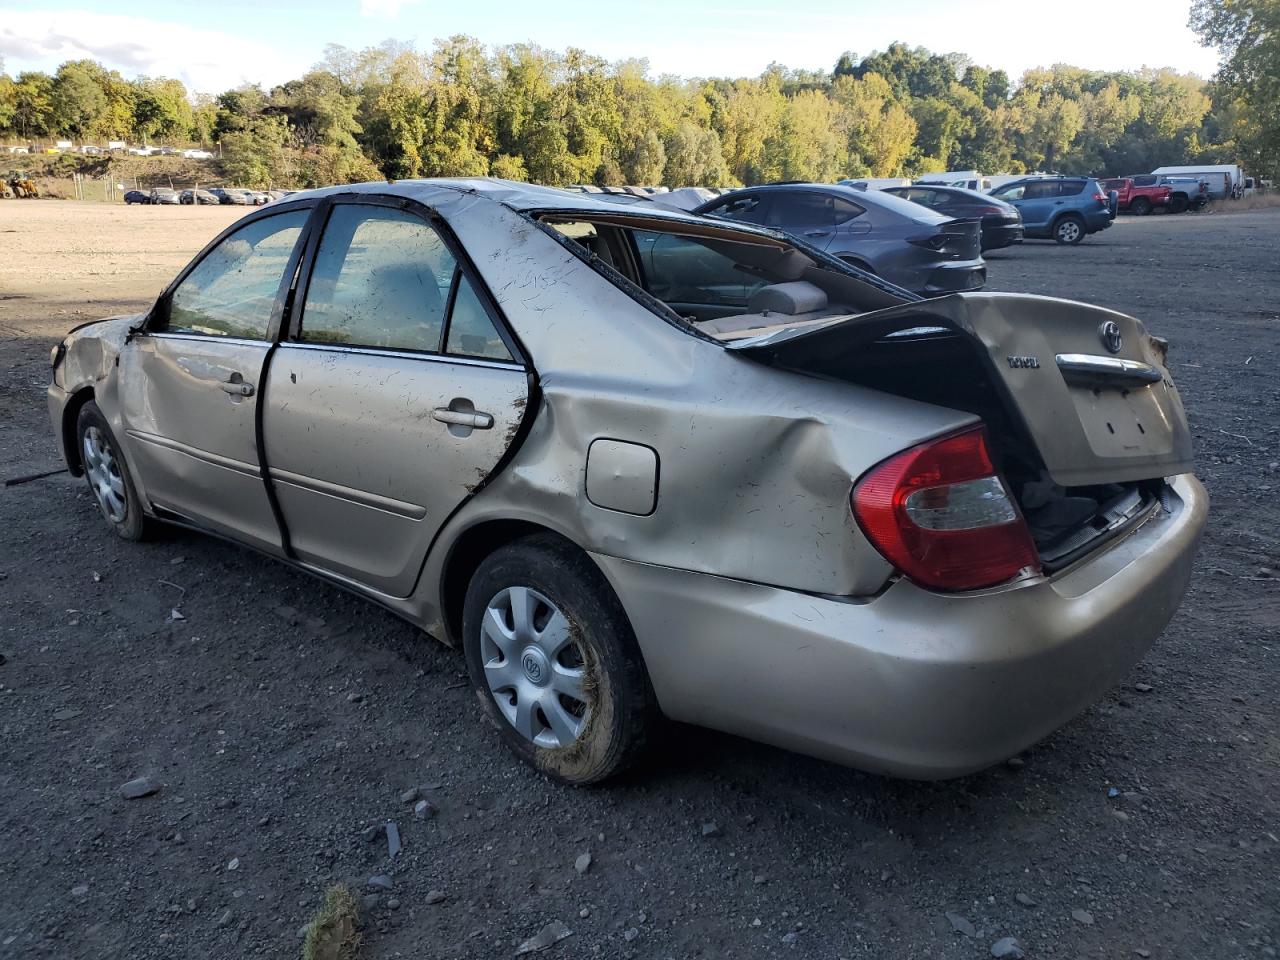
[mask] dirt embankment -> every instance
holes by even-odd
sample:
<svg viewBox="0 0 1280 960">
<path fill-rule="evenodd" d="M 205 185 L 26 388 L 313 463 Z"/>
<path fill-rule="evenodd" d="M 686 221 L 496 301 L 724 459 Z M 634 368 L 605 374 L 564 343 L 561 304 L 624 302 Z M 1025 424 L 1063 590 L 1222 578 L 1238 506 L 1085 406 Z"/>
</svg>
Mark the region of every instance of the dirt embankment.
<svg viewBox="0 0 1280 960">
<path fill-rule="evenodd" d="M 226 185 L 219 160 L 198 160 L 172 156 L 137 157 L 131 156 L 88 157 L 71 154 L 53 156 L 47 155 L 10 156 L 0 157 L 0 172 L 19 170 L 32 177 L 40 188 L 42 196 L 70 199 L 76 198 L 75 175 L 82 176 L 85 200 L 106 200 L 111 194 L 108 183 L 115 183 L 117 199 L 122 190 L 167 187 L 177 189 Z"/>
</svg>

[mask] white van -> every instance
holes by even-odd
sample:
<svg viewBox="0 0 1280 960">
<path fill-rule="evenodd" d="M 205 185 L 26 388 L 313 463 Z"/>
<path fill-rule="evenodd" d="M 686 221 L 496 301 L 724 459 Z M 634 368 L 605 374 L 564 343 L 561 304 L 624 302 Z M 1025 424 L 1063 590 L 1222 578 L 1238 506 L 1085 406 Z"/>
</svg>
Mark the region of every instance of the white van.
<svg viewBox="0 0 1280 960">
<path fill-rule="evenodd" d="M 1198 177 L 1204 179 L 1209 183 L 1210 193 L 1214 199 L 1223 199 L 1243 196 L 1246 178 L 1241 166 L 1234 164 L 1214 164 L 1188 166 L 1164 166 L 1150 172 L 1161 175 Z"/>
<path fill-rule="evenodd" d="M 990 178 L 985 177 L 975 170 L 953 171 L 923 174 L 915 180 L 915 184 L 930 184 L 955 187 L 984 192 L 994 188 Z"/>
</svg>

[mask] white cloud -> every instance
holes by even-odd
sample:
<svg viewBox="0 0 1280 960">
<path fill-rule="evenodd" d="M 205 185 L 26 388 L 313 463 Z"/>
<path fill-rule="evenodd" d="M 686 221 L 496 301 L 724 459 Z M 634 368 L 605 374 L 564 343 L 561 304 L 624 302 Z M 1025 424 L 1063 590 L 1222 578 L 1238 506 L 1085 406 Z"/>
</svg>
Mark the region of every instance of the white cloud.
<svg viewBox="0 0 1280 960">
<path fill-rule="evenodd" d="M 0 7 L 0 53 L 10 74 L 23 69 L 54 69 L 65 60 L 91 58 L 130 77 L 142 74 L 181 79 L 191 92 L 219 92 L 242 83 L 259 82 L 269 86 L 303 74 L 310 64 L 307 59 L 283 54 L 278 45 L 261 42 L 250 37 L 149 18 L 78 11 L 28 11 Z"/>
<path fill-rule="evenodd" d="M 360 14 L 365 17 L 377 17 L 396 18 L 404 8 L 416 5 L 422 0 L 360 0 Z"/>
</svg>

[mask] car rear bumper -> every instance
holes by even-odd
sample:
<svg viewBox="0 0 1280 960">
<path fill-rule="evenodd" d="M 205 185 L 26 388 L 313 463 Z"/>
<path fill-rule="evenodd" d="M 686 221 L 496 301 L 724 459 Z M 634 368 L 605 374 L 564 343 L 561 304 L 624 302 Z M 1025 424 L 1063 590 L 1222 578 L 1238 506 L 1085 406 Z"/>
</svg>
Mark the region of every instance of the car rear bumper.
<svg viewBox="0 0 1280 960">
<path fill-rule="evenodd" d="M 930 272 L 927 284 L 920 292 L 927 295 L 971 291 L 981 289 L 986 283 L 986 264 L 980 260 L 960 261 L 937 266 Z"/>
<path fill-rule="evenodd" d="M 1002 248 L 1023 241 L 1023 228 L 1021 223 L 999 224 L 983 224 L 981 242 L 983 251 Z"/>
<path fill-rule="evenodd" d="M 852 602 L 596 555 L 632 620 L 660 705 L 670 717 L 867 769 L 924 780 L 962 775 L 1000 762 L 1042 738 L 1085 709 L 1125 676 L 1171 619 L 1185 591 L 1207 512 L 1207 494 L 1193 475 L 1173 481 L 1168 509 L 1063 573 L 1017 586 L 961 595 L 938 595 L 900 579 L 871 601 Z"/>
</svg>

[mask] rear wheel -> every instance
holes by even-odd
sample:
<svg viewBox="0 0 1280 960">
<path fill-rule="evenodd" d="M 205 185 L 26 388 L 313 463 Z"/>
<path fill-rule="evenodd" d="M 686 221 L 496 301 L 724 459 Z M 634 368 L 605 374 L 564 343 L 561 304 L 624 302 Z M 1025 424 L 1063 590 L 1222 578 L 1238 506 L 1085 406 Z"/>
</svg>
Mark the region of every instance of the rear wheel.
<svg viewBox="0 0 1280 960">
<path fill-rule="evenodd" d="M 649 681 L 630 623 L 603 575 L 585 554 L 561 538 L 542 534 L 517 541 L 486 557 L 472 578 L 464 601 L 463 644 L 470 677 L 481 703 L 515 754 L 527 763 L 557 779 L 570 784 L 593 784 L 621 772 L 641 753 L 658 714 Z"/>
<path fill-rule="evenodd" d="M 1180 196 L 1174 195 L 1170 200 L 1168 206 L 1169 213 L 1180 214 L 1185 212 L 1188 208 L 1188 202 L 1186 196 Z"/>
<path fill-rule="evenodd" d="M 126 464 L 105 417 L 94 401 L 88 401 L 80 410 L 77 421 L 78 449 L 88 486 L 104 517 L 115 533 L 123 539 L 133 541 L 143 540 L 154 532 L 155 522 L 144 515 L 140 500 Z"/>
<path fill-rule="evenodd" d="M 1151 201 L 1145 197 L 1137 197 L 1131 203 L 1129 209 L 1133 215 L 1142 216 L 1148 215 L 1152 209 Z"/>
<path fill-rule="evenodd" d="M 1055 223 L 1052 234 L 1057 243 L 1065 245 L 1077 245 L 1083 240 L 1086 231 L 1084 221 L 1076 215 L 1068 215 L 1063 217 Z"/>
</svg>

